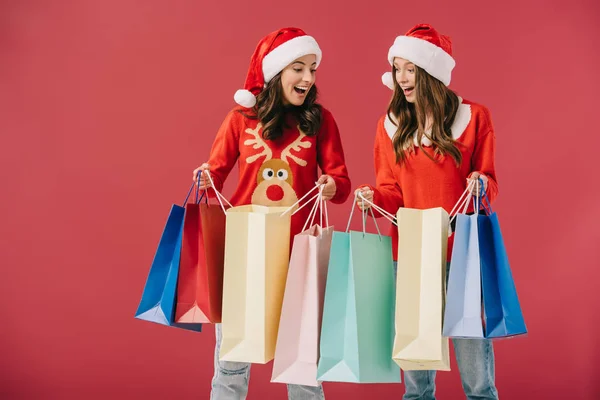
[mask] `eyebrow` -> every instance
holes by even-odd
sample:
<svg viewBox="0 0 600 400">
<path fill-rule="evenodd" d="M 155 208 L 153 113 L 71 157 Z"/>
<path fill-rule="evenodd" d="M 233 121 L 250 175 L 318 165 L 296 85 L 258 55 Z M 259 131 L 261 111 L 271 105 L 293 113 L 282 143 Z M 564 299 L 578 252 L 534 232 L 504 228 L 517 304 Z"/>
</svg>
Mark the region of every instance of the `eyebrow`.
<svg viewBox="0 0 600 400">
<path fill-rule="evenodd" d="M 296 61 L 292 64 L 299 64 L 306 65 L 304 62 L 300 61 Z M 316 61 L 312 63 L 312 65 L 316 65 Z"/>
<path fill-rule="evenodd" d="M 403 65 L 405 66 L 413 66 L 413 68 L 415 64 L 411 62 L 408 62 Z M 401 67 L 397 66 L 399 65 L 394 62 L 394 67 L 396 67 L 398 69 Z"/>
</svg>

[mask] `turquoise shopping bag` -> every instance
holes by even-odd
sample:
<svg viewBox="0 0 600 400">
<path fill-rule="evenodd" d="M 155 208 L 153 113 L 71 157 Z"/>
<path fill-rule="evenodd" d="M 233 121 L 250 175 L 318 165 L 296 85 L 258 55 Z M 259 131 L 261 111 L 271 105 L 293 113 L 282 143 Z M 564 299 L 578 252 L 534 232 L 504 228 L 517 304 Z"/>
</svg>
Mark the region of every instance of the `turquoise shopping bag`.
<svg viewBox="0 0 600 400">
<path fill-rule="evenodd" d="M 364 229 L 366 214 L 363 213 L 363 232 L 351 231 L 333 233 L 325 294 L 320 347 L 320 356 L 317 372 L 317 380 L 322 381 L 365 383 L 401 383 L 399 366 L 392 360 L 392 351 L 394 336 L 394 315 L 395 293 L 391 238 L 383 235 L 366 233 Z"/>
</svg>

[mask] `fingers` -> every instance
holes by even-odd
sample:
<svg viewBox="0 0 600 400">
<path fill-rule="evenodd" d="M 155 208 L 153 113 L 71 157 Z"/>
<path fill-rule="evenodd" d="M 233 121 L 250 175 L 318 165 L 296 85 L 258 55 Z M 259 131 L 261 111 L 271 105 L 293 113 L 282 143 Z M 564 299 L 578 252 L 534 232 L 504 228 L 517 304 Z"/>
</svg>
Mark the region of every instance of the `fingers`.
<svg viewBox="0 0 600 400">
<path fill-rule="evenodd" d="M 360 210 L 365 211 L 370 209 L 372 205 L 368 202 L 373 202 L 373 198 L 374 194 L 373 190 L 369 187 L 364 186 L 355 190 L 356 200 L 356 204 Z M 361 197 L 362 194 L 362 199 Z"/>
<path fill-rule="evenodd" d="M 321 195 L 324 201 L 331 200 L 335 196 L 336 190 L 336 184 L 334 179 L 327 175 L 322 175 L 317 182 L 318 185 L 324 184 Z"/>
<path fill-rule="evenodd" d="M 210 169 L 210 165 L 207 163 L 203 163 L 200 167 L 196 168 L 193 172 L 193 180 L 194 182 L 198 182 L 198 177 L 200 173 L 206 170 L 208 170 Z M 204 176 L 201 176 L 201 180 L 204 179 Z"/>
<path fill-rule="evenodd" d="M 360 201 L 360 198 L 358 202 L 357 200 L 357 204 L 358 208 L 362 211 L 365 211 L 371 208 L 371 205 L 368 203 Z"/>
<path fill-rule="evenodd" d="M 197 183 L 198 179 L 198 175 L 200 171 L 200 168 L 196 168 L 193 172 L 193 181 Z"/>
<path fill-rule="evenodd" d="M 326 185 L 324 189 L 331 185 L 333 185 L 335 188 L 335 180 L 331 177 L 328 175 L 321 175 L 318 180 L 317 183 L 317 185 Z"/>
<path fill-rule="evenodd" d="M 336 193 L 335 190 L 326 191 L 324 190 L 322 194 L 322 198 L 324 201 L 328 201 L 332 199 Z"/>
<path fill-rule="evenodd" d="M 361 195 L 368 201 L 372 202 L 373 200 L 374 192 L 368 187 L 361 187 L 355 191 L 355 195 L 358 195 L 357 202 L 362 200 L 359 195 Z"/>
<path fill-rule="evenodd" d="M 467 185 L 472 185 L 473 189 L 471 193 L 476 194 L 476 190 L 477 186 L 482 187 L 481 182 L 483 182 L 483 190 L 487 190 L 488 183 L 488 179 L 486 175 L 481 174 L 478 172 L 473 172 L 467 179 Z"/>
<path fill-rule="evenodd" d="M 481 196 L 487 190 L 488 182 L 488 178 L 484 175 L 477 172 L 473 172 L 467 180 L 467 186 L 471 187 L 470 193 L 475 196 Z M 483 186 L 482 184 L 483 181 Z"/>
<path fill-rule="evenodd" d="M 478 185 L 474 185 L 471 189 L 470 193 L 474 196 L 480 197 L 481 189 L 476 186 Z"/>
</svg>

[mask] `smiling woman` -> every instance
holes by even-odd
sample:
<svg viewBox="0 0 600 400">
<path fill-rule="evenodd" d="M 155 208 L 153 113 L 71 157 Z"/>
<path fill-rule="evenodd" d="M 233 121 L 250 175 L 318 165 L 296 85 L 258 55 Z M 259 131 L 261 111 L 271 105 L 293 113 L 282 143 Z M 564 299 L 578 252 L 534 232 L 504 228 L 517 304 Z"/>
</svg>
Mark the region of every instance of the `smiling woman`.
<svg viewBox="0 0 600 400">
<path fill-rule="evenodd" d="M 449 86 L 454 65 L 451 39 L 427 24 L 418 24 L 403 35 L 397 37 L 388 52 L 387 60 L 393 70 L 384 74 L 383 82 L 394 91 L 386 113 L 380 119 L 376 133 L 374 153 L 376 178 L 376 186 L 363 185 L 358 189 L 367 203 L 357 199 L 357 206 L 366 210 L 372 205 L 394 216 L 399 209 L 413 209 L 422 210 L 442 208 L 449 212 L 465 190 L 477 193 L 479 186 L 469 185 L 471 181 L 481 182 L 486 191 L 486 199 L 490 207 L 497 197 L 498 191 L 495 163 L 496 138 L 489 110 L 485 106 L 460 98 Z M 495 366 L 493 346 L 491 340 L 478 337 L 467 339 L 456 337 L 453 342 L 465 394 L 468 399 L 499 399 L 494 376 Z M 440 366 L 432 366 L 430 371 L 404 364 L 405 399 L 435 399 L 435 370 Z M 400 257 L 401 229 L 391 229 L 394 258 L 398 259 L 399 283 L 401 269 L 408 266 Z M 446 253 L 441 265 L 451 260 L 454 236 L 450 236 L 445 246 Z M 462 212 L 473 214 L 479 212 L 471 206 Z M 414 263 L 409 266 L 418 271 L 420 267 Z M 435 306 L 442 310 L 442 301 Z M 384 215 L 377 211 L 377 216 Z"/>
<path fill-rule="evenodd" d="M 237 163 L 239 167 L 239 181 L 230 202 L 235 206 L 254 204 L 268 206 L 291 206 L 315 188 L 315 181 L 323 185 L 322 198 L 335 203 L 343 203 L 349 195 L 350 185 L 339 131 L 331 113 L 317 103 L 316 70 L 321 60 L 321 51 L 315 39 L 296 28 L 285 28 L 269 34 L 260 41 L 252 57 L 244 88 L 236 92 L 234 97 L 239 106 L 230 111 L 217 133 L 208 162 L 193 171 L 194 180 L 199 180 L 201 190 L 213 186 L 220 191 L 229 173 Z M 227 324 L 216 326 L 217 342 L 211 399 L 246 398 L 250 364 L 243 362 L 220 361 L 220 345 L 232 336 Z M 324 399 L 321 386 L 288 385 L 288 399 Z M 292 216 L 290 238 L 301 232 L 311 207 L 304 207 Z M 212 183 L 203 171 L 211 171 Z"/>
<path fill-rule="evenodd" d="M 314 84 L 317 63 L 315 55 L 309 54 L 297 59 L 290 65 L 283 70 L 281 74 L 281 82 L 284 95 L 284 100 L 285 104 L 291 104 L 297 106 L 301 106 L 305 100 L 307 93 Z"/>
<path fill-rule="evenodd" d="M 247 118 L 260 120 L 262 124 L 263 135 L 264 139 L 275 140 L 281 136 L 284 128 L 286 111 L 292 111 L 297 115 L 300 128 L 306 135 L 311 136 L 318 131 L 321 119 L 321 106 L 317 104 L 318 91 L 315 84 L 316 70 L 318 60 L 316 54 L 308 54 L 294 60 L 265 84 L 265 89 L 256 96 L 256 104 L 252 112 L 242 111 Z"/>
</svg>

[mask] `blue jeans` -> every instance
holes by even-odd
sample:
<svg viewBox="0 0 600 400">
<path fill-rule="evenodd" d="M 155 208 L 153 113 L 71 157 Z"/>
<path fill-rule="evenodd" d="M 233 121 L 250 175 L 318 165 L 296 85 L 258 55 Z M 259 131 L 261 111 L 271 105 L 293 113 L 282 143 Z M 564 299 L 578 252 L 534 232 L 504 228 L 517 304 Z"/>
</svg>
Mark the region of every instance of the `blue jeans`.
<svg viewBox="0 0 600 400">
<path fill-rule="evenodd" d="M 498 399 L 498 393 L 495 386 L 494 355 L 492 341 L 487 339 L 452 339 L 463 388 L 465 394 L 469 400 L 492 399 Z M 405 393 L 402 400 L 435 400 L 435 381 L 436 371 L 404 371 Z M 395 273 L 398 265 L 394 262 Z M 446 271 L 450 269 L 448 263 Z"/>
<path fill-rule="evenodd" d="M 216 342 L 214 360 L 214 375 L 212 381 L 211 400 L 242 400 L 246 399 L 250 375 L 250 364 L 246 363 L 223 361 L 219 361 L 219 354 L 222 338 L 221 324 L 215 324 Z M 287 385 L 288 397 L 289 400 L 324 400 L 324 394 L 321 384 L 317 387 L 294 385 Z"/>
</svg>

